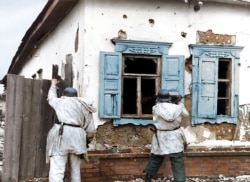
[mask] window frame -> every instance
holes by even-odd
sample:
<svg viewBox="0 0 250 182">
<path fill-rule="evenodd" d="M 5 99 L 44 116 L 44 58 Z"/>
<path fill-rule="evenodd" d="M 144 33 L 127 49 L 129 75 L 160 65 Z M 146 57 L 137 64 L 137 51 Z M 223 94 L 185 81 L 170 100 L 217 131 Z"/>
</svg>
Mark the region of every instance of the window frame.
<svg viewBox="0 0 250 182">
<path fill-rule="evenodd" d="M 142 97 L 141 85 L 143 80 L 150 79 L 155 81 L 155 87 L 154 89 L 156 94 L 159 89 L 161 84 L 161 66 L 162 60 L 161 56 L 155 56 L 157 55 L 152 56 L 144 55 L 137 55 L 123 54 L 122 59 L 123 70 L 122 71 L 122 98 L 124 98 L 124 79 L 134 79 L 136 80 L 137 88 L 136 90 L 137 94 L 136 104 L 137 106 L 137 113 L 132 114 L 124 113 L 123 109 L 122 107 L 121 113 L 121 117 L 124 118 L 139 118 L 143 119 L 152 118 L 152 113 L 148 114 L 144 113 L 142 113 L 142 107 L 141 103 Z M 147 74 L 145 73 L 126 73 L 125 70 L 125 62 L 126 58 L 143 58 L 152 59 L 156 61 L 156 73 Z M 124 105 L 122 99 L 122 106 Z"/>
<path fill-rule="evenodd" d="M 139 41 L 129 40 L 112 40 L 115 45 L 115 52 L 100 52 L 100 77 L 99 100 L 99 110 L 98 108 L 99 118 L 114 120 L 113 121 L 114 126 L 129 124 L 140 125 L 145 125 L 152 124 L 152 119 L 134 118 L 121 118 L 121 94 L 122 64 L 122 56 L 126 54 L 134 55 L 155 56 L 161 56 L 162 62 L 161 88 L 176 91 L 180 93 L 180 95 L 184 96 L 184 56 L 168 55 L 168 51 L 172 43 L 158 42 Z M 171 66 L 175 69 L 170 68 L 170 64 Z"/>
<path fill-rule="evenodd" d="M 192 57 L 192 116 L 191 125 L 201 124 L 206 123 L 210 123 L 212 124 L 225 122 L 235 124 L 237 123 L 238 116 L 239 100 L 239 67 L 240 53 L 243 47 L 239 46 L 229 46 L 225 45 L 221 46 L 217 45 L 209 45 L 191 44 L 189 46 Z M 217 115 L 217 100 L 218 84 L 219 80 L 218 75 L 218 66 L 220 58 L 231 59 L 231 94 L 230 92 L 231 110 L 230 115 Z M 204 66 L 211 65 L 210 68 L 214 67 L 211 74 L 207 69 L 205 73 L 201 71 L 203 66 L 204 62 L 211 62 Z M 210 95 L 202 95 L 203 93 L 204 87 L 210 87 Z M 208 79 L 207 84 L 203 82 L 205 82 L 203 76 L 209 76 L 214 74 L 214 80 Z"/>
</svg>

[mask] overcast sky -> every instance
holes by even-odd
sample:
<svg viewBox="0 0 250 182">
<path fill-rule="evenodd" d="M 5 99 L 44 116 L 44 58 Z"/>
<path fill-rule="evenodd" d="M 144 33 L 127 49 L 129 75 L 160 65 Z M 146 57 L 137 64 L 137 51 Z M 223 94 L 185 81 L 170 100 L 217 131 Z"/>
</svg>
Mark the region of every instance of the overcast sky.
<svg viewBox="0 0 250 182">
<path fill-rule="evenodd" d="M 26 32 L 37 17 L 44 7 L 48 0 L 0 0 L 0 81 L 7 73 L 8 69 L 15 54 Z M 0 85 L 0 94 L 2 90 L 2 88 Z"/>
</svg>

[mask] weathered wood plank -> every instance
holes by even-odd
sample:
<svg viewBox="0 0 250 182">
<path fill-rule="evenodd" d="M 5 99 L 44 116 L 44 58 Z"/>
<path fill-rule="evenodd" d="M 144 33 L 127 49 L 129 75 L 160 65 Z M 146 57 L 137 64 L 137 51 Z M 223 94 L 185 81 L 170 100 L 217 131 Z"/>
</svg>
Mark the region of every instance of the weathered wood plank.
<svg viewBox="0 0 250 182">
<path fill-rule="evenodd" d="M 35 177 L 48 177 L 49 168 L 49 164 L 46 164 L 46 145 L 47 135 L 49 130 L 52 126 L 54 122 L 55 118 L 55 114 L 53 110 L 49 105 L 47 101 L 47 98 L 48 92 L 51 82 L 50 80 L 41 80 L 37 86 L 40 89 L 38 93 L 40 95 L 36 95 L 36 97 L 40 99 L 38 100 L 39 112 L 39 118 L 38 118 L 36 123 L 37 133 L 38 134 L 36 140 L 37 138 L 36 147 L 37 148 L 36 155 L 36 163 L 35 167 L 36 169 L 35 173 Z"/>
<path fill-rule="evenodd" d="M 34 115 L 34 113 L 38 114 L 34 110 L 34 93 L 33 95 L 34 89 L 33 91 L 34 80 L 30 79 L 25 79 L 24 85 L 25 83 L 25 85 L 23 90 L 25 94 L 24 96 L 23 105 L 23 117 L 22 136 L 21 147 L 20 160 L 20 164 L 19 179 L 34 178 L 35 164 L 36 139 L 35 134 L 36 136 L 36 126 L 33 115 Z"/>
<path fill-rule="evenodd" d="M 65 64 L 65 81 L 67 84 L 67 86 L 72 87 L 73 85 L 73 73 L 72 69 L 73 71 L 72 64 L 72 56 L 67 56 L 68 60 L 67 59 L 67 64 Z"/>
<path fill-rule="evenodd" d="M 52 126 L 56 117 L 53 109 L 48 105 L 47 96 L 51 81 L 49 80 L 43 80 L 25 79 L 24 77 L 15 75 L 8 75 L 7 80 L 6 116 L 5 137 L 2 182 L 17 182 L 20 180 L 30 180 L 36 178 L 47 178 L 49 171 L 49 164 L 46 164 L 46 138 L 49 130 Z"/>
<path fill-rule="evenodd" d="M 7 88 L 8 90 L 6 100 L 7 100 L 6 107 L 6 117 L 5 136 L 4 151 L 3 168 L 3 172 L 2 181 L 5 182 L 18 182 L 19 163 L 21 139 L 22 122 L 23 118 L 22 112 L 23 96 L 23 85 L 24 77 L 13 75 L 8 75 L 7 78 Z"/>
<path fill-rule="evenodd" d="M 14 136 L 12 130 L 14 121 L 14 114 L 13 114 L 15 102 L 15 96 L 14 98 L 15 90 L 15 80 L 12 76 L 8 75 L 7 80 L 7 87 L 8 91 L 6 97 L 6 114 L 5 133 L 4 151 L 3 156 L 3 165 L 2 180 L 4 181 L 8 181 L 10 177 L 10 174 L 9 174 L 12 167 L 12 161 L 10 160 L 13 155 L 12 144 L 13 138 Z"/>
</svg>

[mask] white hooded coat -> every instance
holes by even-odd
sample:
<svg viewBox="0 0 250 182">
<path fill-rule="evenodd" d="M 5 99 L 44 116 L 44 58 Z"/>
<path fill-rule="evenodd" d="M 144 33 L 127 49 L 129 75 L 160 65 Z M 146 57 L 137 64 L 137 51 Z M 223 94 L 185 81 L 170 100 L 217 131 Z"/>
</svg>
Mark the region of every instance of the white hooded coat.
<svg viewBox="0 0 250 182">
<path fill-rule="evenodd" d="M 87 137 L 93 137 L 96 130 L 95 127 L 92 114 L 94 112 L 96 112 L 96 108 L 79 97 L 69 97 L 63 96 L 60 98 L 57 97 L 56 88 L 57 87 L 52 85 L 49 90 L 48 97 L 48 101 L 55 111 L 57 115 L 59 122 L 81 126 L 79 127 L 75 127 L 64 125 L 63 128 L 63 132 L 61 142 L 59 142 L 59 132 L 60 124 L 55 124 L 50 130 L 47 137 L 46 157 L 47 155 L 46 161 L 48 162 L 50 156 L 57 155 L 66 155 L 70 153 L 79 154 L 87 153 L 86 140 Z"/>
<path fill-rule="evenodd" d="M 183 151 L 184 149 L 185 136 L 181 129 L 179 128 L 181 122 L 182 116 L 188 116 L 189 114 L 185 107 L 183 103 L 176 104 L 164 102 L 159 102 L 154 106 L 153 107 L 153 122 L 157 129 L 157 131 L 154 135 L 152 139 L 152 142 L 151 153 L 158 155 L 165 155 L 173 153 L 178 153 Z"/>
</svg>

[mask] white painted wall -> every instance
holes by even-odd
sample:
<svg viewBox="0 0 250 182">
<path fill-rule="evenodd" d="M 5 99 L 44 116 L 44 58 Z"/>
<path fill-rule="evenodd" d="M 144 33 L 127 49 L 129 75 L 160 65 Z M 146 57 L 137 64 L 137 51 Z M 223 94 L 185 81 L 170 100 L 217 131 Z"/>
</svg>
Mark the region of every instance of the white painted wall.
<svg viewBox="0 0 250 182">
<path fill-rule="evenodd" d="M 126 31 L 129 40 L 157 41 L 158 42 L 171 42 L 173 44 L 169 51 L 169 55 L 181 55 L 190 56 L 188 45 L 196 43 L 196 31 L 206 31 L 210 29 L 217 34 L 223 34 L 236 35 L 236 46 L 244 46 L 241 56 L 240 77 L 240 104 L 250 103 L 250 87 L 248 86 L 250 75 L 250 62 L 249 58 L 250 48 L 250 14 L 249 7 L 245 6 L 239 6 L 204 3 L 199 12 L 194 12 L 192 7 L 180 0 L 176 1 L 156 0 L 115 0 L 80 0 L 76 7 L 72 11 L 58 26 L 56 30 L 42 43 L 27 65 L 23 69 L 21 74 L 28 78 L 39 69 L 43 68 L 43 78 L 50 79 L 52 70 L 52 64 L 57 64 L 60 66 L 65 62 L 66 54 L 72 54 L 75 77 L 74 82 L 74 87 L 78 89 L 81 96 L 88 97 L 94 100 L 96 105 L 98 104 L 99 76 L 99 51 L 106 51 L 113 52 L 115 47 L 110 40 L 118 35 L 118 30 Z M 74 52 L 74 44 L 76 32 L 79 26 L 79 47 L 78 52 Z M 150 25 L 148 19 L 154 19 L 155 25 Z M 181 37 L 181 32 L 187 32 L 186 38 Z M 122 18 L 124 14 L 128 17 L 126 19 Z"/>
</svg>

